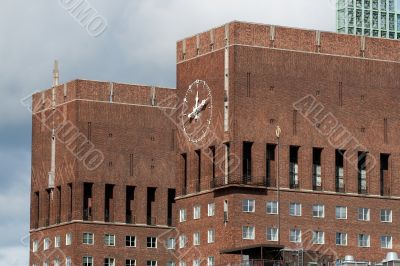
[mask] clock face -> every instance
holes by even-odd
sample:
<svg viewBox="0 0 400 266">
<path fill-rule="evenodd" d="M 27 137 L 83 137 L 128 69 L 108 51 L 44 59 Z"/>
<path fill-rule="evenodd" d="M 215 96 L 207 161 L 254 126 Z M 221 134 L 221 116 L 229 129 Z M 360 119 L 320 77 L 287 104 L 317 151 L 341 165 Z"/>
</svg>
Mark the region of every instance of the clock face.
<svg viewBox="0 0 400 266">
<path fill-rule="evenodd" d="M 182 118 L 183 128 L 186 136 L 191 142 L 196 143 L 201 142 L 208 133 L 210 127 L 212 114 L 212 96 L 211 91 L 209 87 L 205 81 L 197 80 L 191 84 L 188 89 L 183 100 L 183 111 Z"/>
</svg>

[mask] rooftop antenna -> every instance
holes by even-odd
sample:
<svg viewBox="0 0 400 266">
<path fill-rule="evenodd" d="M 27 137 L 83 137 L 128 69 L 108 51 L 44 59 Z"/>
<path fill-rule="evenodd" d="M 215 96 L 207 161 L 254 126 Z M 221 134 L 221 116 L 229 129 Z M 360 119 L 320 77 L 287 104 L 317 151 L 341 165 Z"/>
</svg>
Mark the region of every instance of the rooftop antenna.
<svg viewBox="0 0 400 266">
<path fill-rule="evenodd" d="M 58 60 L 55 60 L 54 62 L 53 77 L 53 87 L 59 85 L 59 73 Z"/>
</svg>

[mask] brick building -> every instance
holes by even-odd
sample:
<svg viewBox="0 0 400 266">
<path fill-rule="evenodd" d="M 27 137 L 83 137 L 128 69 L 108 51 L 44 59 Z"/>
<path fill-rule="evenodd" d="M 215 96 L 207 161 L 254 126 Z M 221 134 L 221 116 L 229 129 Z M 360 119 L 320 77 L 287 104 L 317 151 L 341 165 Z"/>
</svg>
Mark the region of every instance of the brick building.
<svg viewBox="0 0 400 266">
<path fill-rule="evenodd" d="M 233 22 L 177 42 L 177 90 L 103 82 L 77 80 L 34 95 L 32 175 L 31 242 L 31 265 L 53 265 L 59 257 L 59 265 L 63 265 L 68 257 L 74 265 L 236 265 L 244 260 L 259 265 L 284 261 L 290 265 L 304 265 L 310 262 L 328 266 L 347 255 L 353 255 L 357 261 L 380 262 L 389 251 L 400 251 L 400 212 L 397 206 L 400 198 L 400 183 L 395 180 L 399 167 L 399 144 L 397 138 L 400 122 L 396 115 L 400 46 L 397 41 L 240 22 Z M 82 134 L 81 138 L 71 138 L 75 131 Z M 64 126 L 63 117 L 72 123 Z"/>
</svg>

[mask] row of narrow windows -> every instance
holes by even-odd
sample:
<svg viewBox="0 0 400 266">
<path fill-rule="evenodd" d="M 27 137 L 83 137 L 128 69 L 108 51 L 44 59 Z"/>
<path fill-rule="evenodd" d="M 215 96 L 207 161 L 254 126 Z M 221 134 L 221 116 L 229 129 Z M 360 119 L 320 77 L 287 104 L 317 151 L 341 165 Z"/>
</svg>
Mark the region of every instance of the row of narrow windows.
<svg viewBox="0 0 400 266">
<path fill-rule="evenodd" d="M 230 173 L 229 165 L 231 164 L 230 159 L 230 150 L 229 143 L 225 144 L 225 169 L 224 176 L 220 177 L 216 177 L 216 156 L 215 147 L 211 147 L 212 175 L 212 182 L 211 186 L 216 186 L 221 183 L 223 184 L 238 183 L 263 185 L 269 187 L 277 187 L 277 144 L 266 144 L 265 151 L 265 176 L 258 177 L 253 175 L 253 168 L 259 166 L 253 165 L 252 154 L 253 142 L 243 142 L 241 164 L 242 172 L 240 177 L 234 176 Z M 357 178 L 358 194 L 368 194 L 368 186 L 367 173 L 374 165 L 368 163 L 369 152 L 358 151 L 357 156 L 357 166 L 350 163 L 346 164 L 346 167 L 356 167 L 358 171 Z M 323 178 L 322 174 L 323 168 L 322 159 L 324 155 L 324 148 L 312 148 L 312 173 L 311 178 L 313 190 L 319 191 L 323 190 Z M 299 189 L 301 184 L 299 177 L 299 154 L 300 146 L 289 146 L 288 176 L 289 178 L 288 182 L 291 189 Z M 334 164 L 335 170 L 335 191 L 343 193 L 346 192 L 345 173 L 346 150 L 335 150 Z M 380 176 L 380 192 L 381 196 L 390 196 L 390 177 L 389 173 L 390 167 L 390 154 L 381 153 L 379 158 Z M 198 193 L 201 189 L 201 150 L 195 151 L 197 159 L 197 171 L 195 179 L 195 189 Z M 187 194 L 188 178 L 188 155 L 182 153 L 183 175 L 183 194 Z"/>
<path fill-rule="evenodd" d="M 45 190 L 46 195 L 45 202 L 41 203 L 40 200 L 40 193 L 35 191 L 34 195 L 33 204 L 35 212 L 33 226 L 34 228 L 38 228 L 41 226 L 49 226 L 53 221 L 50 216 L 51 204 L 53 200 L 55 200 L 53 193 L 55 192 L 50 190 Z M 111 184 L 106 184 L 104 190 L 104 200 L 103 204 L 104 208 L 104 222 L 115 222 L 114 213 L 116 210 L 116 204 L 114 198 L 115 185 Z M 93 220 L 93 187 L 94 183 L 83 183 L 83 199 L 82 220 L 87 221 Z M 155 214 L 155 209 L 156 207 L 154 203 L 158 194 L 158 189 L 154 187 L 148 187 L 147 189 L 146 208 L 146 223 L 149 225 L 157 225 L 157 218 Z M 126 186 L 125 194 L 126 198 L 125 207 L 125 222 L 128 224 L 133 224 L 137 223 L 134 209 L 135 191 L 136 186 Z M 167 219 L 167 225 L 172 226 L 173 222 L 173 207 L 175 203 L 175 189 L 168 189 L 168 197 L 166 205 Z M 56 213 L 55 224 L 61 223 L 62 192 L 61 186 L 56 187 Z M 72 221 L 72 209 L 73 189 L 72 184 L 67 184 L 68 194 L 68 208 L 67 221 Z M 44 224 L 38 225 L 42 214 L 44 217 Z M 42 212 L 41 208 L 45 208 L 46 209 Z"/>
</svg>

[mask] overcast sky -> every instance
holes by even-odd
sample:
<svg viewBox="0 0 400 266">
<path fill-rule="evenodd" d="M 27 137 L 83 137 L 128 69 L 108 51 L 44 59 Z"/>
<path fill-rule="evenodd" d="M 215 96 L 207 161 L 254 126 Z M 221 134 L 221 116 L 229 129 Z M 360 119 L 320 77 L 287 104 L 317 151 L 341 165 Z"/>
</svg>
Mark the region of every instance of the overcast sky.
<svg viewBox="0 0 400 266">
<path fill-rule="evenodd" d="M 29 242 L 26 238 L 29 228 L 30 161 L 31 145 L 31 115 L 20 103 L 20 99 L 35 91 L 47 88 L 51 85 L 51 75 L 53 60 L 57 58 L 60 62 L 61 82 L 78 78 L 159 85 L 175 87 L 175 48 L 176 40 L 233 20 L 240 20 L 331 31 L 335 31 L 335 0 L 143 0 L 87 0 L 107 21 L 107 27 L 103 34 L 95 38 L 88 33 L 61 4 L 72 0 L 1 0 L 0 5 L 0 178 L 0 265 L 28 265 L 28 246 Z"/>
</svg>

